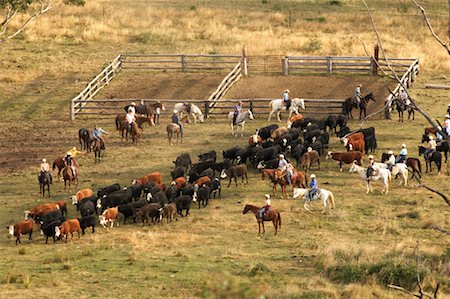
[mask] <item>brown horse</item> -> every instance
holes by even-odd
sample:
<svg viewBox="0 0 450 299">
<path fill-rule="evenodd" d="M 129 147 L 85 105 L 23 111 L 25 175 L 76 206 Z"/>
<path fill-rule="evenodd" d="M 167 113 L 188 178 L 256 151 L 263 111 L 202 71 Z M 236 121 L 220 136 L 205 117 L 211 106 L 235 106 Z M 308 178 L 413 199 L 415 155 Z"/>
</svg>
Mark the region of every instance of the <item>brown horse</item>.
<svg viewBox="0 0 450 299">
<path fill-rule="evenodd" d="M 52 169 L 55 170 L 55 168 L 58 168 L 57 180 L 60 181 L 61 181 L 61 172 L 64 168 L 65 167 L 64 158 L 62 157 L 55 159 L 52 166 Z M 78 162 L 74 159 L 73 160 L 74 164 L 77 169 L 79 166 Z"/>
<path fill-rule="evenodd" d="M 142 124 L 147 123 L 148 123 L 148 126 L 155 126 L 151 117 L 137 116 L 135 118 L 135 121 L 140 129 L 143 130 Z M 116 126 L 116 130 L 119 130 L 121 127 L 121 123 L 126 120 L 126 115 L 125 113 L 121 113 L 117 115 L 115 121 Z"/>
<path fill-rule="evenodd" d="M 287 194 L 286 187 L 288 185 L 288 181 L 286 180 L 282 170 L 274 169 L 263 169 L 261 172 L 262 177 L 263 181 L 267 175 L 269 177 L 273 185 L 272 187 L 273 191 L 273 194 L 276 195 L 277 187 L 278 183 L 281 187 L 282 191 L 282 195 L 287 198 Z"/>
<path fill-rule="evenodd" d="M 64 167 L 62 174 L 64 181 L 64 191 L 66 190 L 66 186 L 68 181 L 69 188 L 69 192 L 71 192 L 71 187 L 72 181 L 74 181 L 76 185 L 77 189 L 78 187 L 78 169 L 79 168 L 75 167 L 75 175 L 73 175 L 72 170 L 68 167 Z"/>
<path fill-rule="evenodd" d="M 165 107 L 164 106 L 160 101 L 156 101 L 156 102 L 144 104 L 139 104 L 141 105 L 136 106 L 136 113 L 141 114 L 146 114 L 146 116 L 152 119 L 152 125 L 159 124 L 159 119 L 161 111 L 165 111 Z"/>
<path fill-rule="evenodd" d="M 271 209 L 264 217 L 263 215 L 263 219 L 260 218 L 260 214 L 259 212 L 261 208 L 253 205 L 248 204 L 244 207 L 243 214 L 245 214 L 249 211 L 251 211 L 254 213 L 258 223 L 259 233 L 260 235 L 261 231 L 261 225 L 262 223 L 263 233 L 265 233 L 264 221 L 272 221 L 273 224 L 275 228 L 275 235 L 277 235 L 277 232 L 280 227 L 281 229 L 281 215 L 277 210 L 273 209 Z"/>
<path fill-rule="evenodd" d="M 92 149 L 94 153 L 95 157 L 95 161 L 96 163 L 101 161 L 102 147 L 101 141 L 100 140 L 94 139 L 92 142 Z"/>
<path fill-rule="evenodd" d="M 45 172 L 42 176 L 40 174 L 39 176 L 40 192 L 41 192 L 43 197 L 45 197 L 45 186 L 47 186 L 47 189 L 48 197 L 50 197 L 50 192 L 51 176 L 49 172 Z"/>
<path fill-rule="evenodd" d="M 179 138 L 181 135 L 181 143 L 183 143 L 183 134 L 179 125 L 174 123 L 170 123 L 172 124 L 168 124 L 166 128 L 168 136 L 168 141 L 170 146 L 173 146 L 173 142 L 172 139 L 174 135 L 175 133 L 177 138 L 177 143 L 179 142 Z"/>
<path fill-rule="evenodd" d="M 139 137 L 140 139 L 141 134 L 141 130 L 136 122 L 133 122 L 131 127 L 131 131 L 130 133 L 128 121 L 127 123 L 126 119 L 125 121 L 120 122 L 119 132 L 120 132 L 122 142 L 124 137 L 126 138 L 126 141 L 128 141 L 128 136 L 129 132 L 132 138 L 133 144 L 137 144 Z M 125 137 L 124 135 L 125 132 Z"/>
</svg>

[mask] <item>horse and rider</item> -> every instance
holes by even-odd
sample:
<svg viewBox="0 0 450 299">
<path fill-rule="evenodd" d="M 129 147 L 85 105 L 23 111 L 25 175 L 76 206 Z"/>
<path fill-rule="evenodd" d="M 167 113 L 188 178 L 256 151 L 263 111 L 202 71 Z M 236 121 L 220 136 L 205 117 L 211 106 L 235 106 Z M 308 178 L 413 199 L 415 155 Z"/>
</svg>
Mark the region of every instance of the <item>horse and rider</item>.
<svg viewBox="0 0 450 299">
<path fill-rule="evenodd" d="M 50 172 L 50 166 L 47 161 L 46 158 L 43 158 L 41 163 L 40 166 L 40 171 L 38 177 L 39 182 L 42 182 L 47 172 L 50 176 L 50 184 L 52 184 L 53 180 L 52 176 Z"/>
<path fill-rule="evenodd" d="M 99 141 L 101 145 L 101 149 L 105 149 L 105 141 L 104 137 L 102 137 L 103 134 L 108 135 L 108 132 L 106 131 L 100 127 L 96 125 L 95 125 L 93 130 L 92 135 L 94 139 L 93 142 L 98 141 Z"/>
</svg>

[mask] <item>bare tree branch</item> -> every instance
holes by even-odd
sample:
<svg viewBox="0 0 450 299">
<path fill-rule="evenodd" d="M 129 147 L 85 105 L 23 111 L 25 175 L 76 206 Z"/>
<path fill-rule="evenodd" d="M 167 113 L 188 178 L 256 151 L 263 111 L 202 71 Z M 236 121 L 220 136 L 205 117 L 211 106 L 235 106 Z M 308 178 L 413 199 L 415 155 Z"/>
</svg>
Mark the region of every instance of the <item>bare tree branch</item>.
<svg viewBox="0 0 450 299">
<path fill-rule="evenodd" d="M 450 56 L 450 50 L 449 46 L 440 39 L 435 33 L 431 25 L 425 9 L 414 0 L 411 0 L 421 11 L 423 15 L 425 21 L 432 35 L 447 51 Z M 450 31 L 449 33 L 449 39 L 450 37 Z M 449 21 L 450 23 L 450 20 Z"/>
<path fill-rule="evenodd" d="M 430 225 L 429 227 L 428 225 L 428 228 L 434 229 L 440 232 L 450 236 L 450 232 L 439 227 L 434 225 Z"/>
<path fill-rule="evenodd" d="M 422 187 L 428 190 L 437 194 L 442 197 L 448 206 L 450 206 L 450 201 L 448 197 L 442 193 L 429 187 L 424 184 L 420 184 L 419 187 Z"/>
</svg>

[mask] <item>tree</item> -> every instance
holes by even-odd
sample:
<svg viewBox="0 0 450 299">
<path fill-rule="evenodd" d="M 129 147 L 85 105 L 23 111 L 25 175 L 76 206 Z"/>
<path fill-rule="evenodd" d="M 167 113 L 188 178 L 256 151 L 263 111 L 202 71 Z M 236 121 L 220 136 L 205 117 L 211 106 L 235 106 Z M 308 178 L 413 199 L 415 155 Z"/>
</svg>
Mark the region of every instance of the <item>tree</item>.
<svg viewBox="0 0 450 299">
<path fill-rule="evenodd" d="M 25 29 L 32 21 L 61 3 L 68 5 L 76 5 L 80 6 L 85 4 L 85 0 L 0 0 L 0 13 L 4 16 L 0 23 L 0 42 L 13 38 Z M 12 21 L 22 15 L 27 16 L 24 22 L 20 24 L 18 28 L 11 29 L 9 26 Z"/>
</svg>

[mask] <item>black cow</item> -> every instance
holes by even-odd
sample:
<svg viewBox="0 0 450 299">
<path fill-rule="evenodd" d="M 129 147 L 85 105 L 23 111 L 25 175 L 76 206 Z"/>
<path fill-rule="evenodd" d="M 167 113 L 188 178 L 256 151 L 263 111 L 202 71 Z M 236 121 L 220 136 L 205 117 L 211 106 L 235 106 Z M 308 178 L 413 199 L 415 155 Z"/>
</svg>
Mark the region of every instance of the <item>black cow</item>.
<svg viewBox="0 0 450 299">
<path fill-rule="evenodd" d="M 88 198 L 86 198 L 79 202 L 78 205 L 81 217 L 85 217 L 96 213 L 97 210 L 94 203 L 91 199 L 90 197 Z"/>
<path fill-rule="evenodd" d="M 258 130 L 256 134 L 261 137 L 262 140 L 266 140 L 271 137 L 271 133 L 279 127 L 277 124 L 271 124 L 271 125 L 264 127 Z"/>
<path fill-rule="evenodd" d="M 302 144 L 299 144 L 293 148 L 291 152 L 291 157 L 295 159 L 297 163 L 297 167 L 299 167 L 299 163 L 303 154 L 306 152 L 307 148 Z"/>
<path fill-rule="evenodd" d="M 172 186 L 168 187 L 165 193 L 166 193 L 166 196 L 169 202 L 172 202 L 175 197 L 179 196 L 181 189 L 177 188 L 176 185 L 170 185 Z"/>
<path fill-rule="evenodd" d="M 78 218 L 79 223 L 80 221 L 80 226 L 82 230 L 82 235 L 86 234 L 85 233 L 85 229 L 89 227 L 92 227 L 92 235 L 95 231 L 95 227 L 98 223 L 98 217 L 95 215 L 91 215 L 80 218 Z"/>
<path fill-rule="evenodd" d="M 193 196 L 194 194 L 194 186 L 192 184 L 188 183 L 185 187 L 181 188 L 180 196 L 181 195 L 188 195 Z"/>
<path fill-rule="evenodd" d="M 177 167 L 169 173 L 171 173 L 171 176 L 174 181 L 175 179 L 180 177 L 184 177 L 185 173 L 185 168 L 183 166 L 179 166 Z"/>
<path fill-rule="evenodd" d="M 135 224 L 137 215 L 136 210 L 131 203 L 128 204 L 122 205 L 118 207 L 118 211 L 124 216 L 124 220 L 123 222 L 124 226 L 126 223 L 126 219 L 132 217 Z"/>
<path fill-rule="evenodd" d="M 151 193 L 154 196 L 157 192 L 161 191 L 161 190 L 160 186 L 155 183 L 156 182 L 151 181 L 146 184 L 145 185 L 143 190 L 143 194 L 145 198 L 147 198 L 147 194 Z"/>
<path fill-rule="evenodd" d="M 274 144 L 276 145 L 280 145 L 283 152 L 284 151 L 285 151 L 288 145 L 289 146 L 291 144 L 292 140 L 291 134 L 287 133 L 278 137 L 274 140 Z"/>
<path fill-rule="evenodd" d="M 97 193 L 98 198 L 102 198 L 104 194 L 105 195 L 106 195 L 116 191 L 121 190 L 121 188 L 120 184 L 117 183 L 103 188 L 100 188 Z"/>
<path fill-rule="evenodd" d="M 132 195 L 132 199 L 135 201 L 140 199 L 144 188 L 143 187 L 141 184 L 136 183 L 128 187 L 128 189 L 131 189 Z"/>
<path fill-rule="evenodd" d="M 301 129 L 295 128 L 291 128 L 287 134 L 289 134 L 291 136 L 292 140 L 295 140 L 299 138 L 302 132 Z"/>
<path fill-rule="evenodd" d="M 223 151 L 223 159 L 228 159 L 232 161 L 233 164 L 236 159 L 237 153 L 240 149 L 239 147 L 233 147 L 233 148 Z"/>
<path fill-rule="evenodd" d="M 99 198 L 97 202 L 97 208 L 102 210 L 101 211 L 102 213 L 105 209 L 109 208 L 126 204 L 132 202 L 132 190 L 128 188 L 125 190 L 116 191 L 110 194 L 106 195 L 103 196 L 103 198 Z"/>
<path fill-rule="evenodd" d="M 312 125 L 316 124 L 318 129 L 318 120 L 315 119 L 310 117 L 303 117 L 305 118 L 296 121 L 292 123 L 291 128 L 298 128 L 305 129 L 308 125 L 308 124 Z"/>
<path fill-rule="evenodd" d="M 148 220 L 151 218 L 152 222 L 157 219 L 161 219 L 161 213 L 162 209 L 159 203 L 151 203 L 153 204 L 148 204 L 143 207 L 138 213 L 139 217 L 142 219 L 143 225 L 144 226 L 146 221 L 148 224 Z"/>
<path fill-rule="evenodd" d="M 48 242 L 48 238 L 51 237 L 52 237 L 54 242 L 56 242 L 55 231 L 55 227 L 59 226 L 62 224 L 61 220 L 57 219 L 45 224 L 43 223 L 41 223 L 41 229 L 46 239 L 46 245 Z"/>
<path fill-rule="evenodd" d="M 335 115 L 329 115 L 325 120 L 325 125 L 327 129 L 328 127 L 331 133 L 334 129 L 334 133 L 336 133 L 337 121 L 338 117 Z"/>
<path fill-rule="evenodd" d="M 175 161 L 172 162 L 175 164 L 175 168 L 181 166 L 185 168 L 187 172 L 188 169 L 189 171 L 189 167 L 193 166 L 192 165 L 191 159 L 189 154 L 187 153 L 182 153 L 181 155 L 177 157 Z"/>
<path fill-rule="evenodd" d="M 365 153 L 372 153 L 376 150 L 377 146 L 377 141 L 375 136 L 369 136 L 364 138 L 365 146 Z"/>
<path fill-rule="evenodd" d="M 195 172 L 199 174 L 209 168 L 213 169 L 214 171 L 216 163 L 213 161 L 206 161 L 204 162 L 200 162 L 193 165 L 191 171 L 189 172 L 189 176 L 191 176 L 191 172 Z"/>
<path fill-rule="evenodd" d="M 306 142 L 302 145 L 307 149 L 309 147 L 310 147 L 314 150 L 316 150 L 319 154 L 323 154 L 324 150 L 324 145 L 321 141 L 316 139 L 315 141 L 311 142 L 304 141 Z"/>
<path fill-rule="evenodd" d="M 236 160 L 237 164 L 246 164 L 247 159 L 251 156 L 252 150 L 253 152 L 254 147 L 250 146 L 249 145 L 246 149 L 242 149 L 237 152 L 236 155 Z"/>
<path fill-rule="evenodd" d="M 203 161 L 202 162 L 206 161 L 211 160 L 215 162 L 216 162 L 217 155 L 215 150 L 212 150 L 212 151 L 202 154 L 198 155 L 199 161 Z"/>
<path fill-rule="evenodd" d="M 357 130 L 356 133 L 358 132 L 362 132 L 364 136 L 364 138 L 366 138 L 370 136 L 375 136 L 375 128 L 373 127 L 368 127 L 370 128 L 361 129 Z"/>
<path fill-rule="evenodd" d="M 198 209 L 200 209 L 200 204 L 202 204 L 203 208 L 207 206 L 210 199 L 211 192 L 210 188 L 206 185 L 203 185 L 194 195 L 193 201 L 195 202 L 198 201 Z"/>
<path fill-rule="evenodd" d="M 45 225 L 55 220 L 60 220 L 62 224 L 66 219 L 60 209 L 56 209 L 58 210 L 54 210 L 47 213 L 42 216 L 37 216 L 35 219 L 36 223 L 40 223 Z"/>
<path fill-rule="evenodd" d="M 221 185 L 220 180 L 219 178 L 215 178 L 206 184 L 210 189 L 210 199 L 212 194 L 215 199 L 217 192 L 219 199 L 221 196 Z"/>
<path fill-rule="evenodd" d="M 336 135 L 337 137 L 341 138 L 350 133 L 350 128 L 346 126 L 339 129 L 341 130 L 337 132 Z"/>
<path fill-rule="evenodd" d="M 201 173 L 200 173 L 199 177 L 207 176 L 211 179 L 215 178 L 214 177 L 214 170 L 210 168 L 209 168 L 205 170 Z"/>
<path fill-rule="evenodd" d="M 160 203 L 161 207 L 162 206 L 165 204 L 169 203 L 168 199 L 165 192 L 161 191 L 159 192 L 157 192 L 150 201 L 150 203 Z"/>
<path fill-rule="evenodd" d="M 178 214 L 182 216 L 183 218 L 183 210 L 186 210 L 186 215 L 184 216 L 188 216 L 190 208 L 190 206 L 192 202 L 192 196 L 190 195 L 180 195 L 174 199 L 174 203 L 176 204 Z"/>
<path fill-rule="evenodd" d="M 255 167 L 260 161 L 268 161 L 276 157 L 281 151 L 281 147 L 278 145 L 268 148 L 262 149 L 256 153 L 254 160 Z"/>
<path fill-rule="evenodd" d="M 271 140 L 267 140 L 269 141 L 262 142 L 260 145 L 261 148 L 268 148 L 274 146 L 274 142 Z"/>
<path fill-rule="evenodd" d="M 278 158 L 267 161 L 260 161 L 257 167 L 259 169 L 277 169 L 279 165 L 279 160 Z"/>
<path fill-rule="evenodd" d="M 322 134 L 322 131 L 319 129 L 314 129 L 316 130 L 307 131 L 305 132 L 304 137 L 305 142 L 308 141 L 308 142 L 312 142 L 313 137 L 317 137 Z"/>
<path fill-rule="evenodd" d="M 324 148 L 327 148 L 329 143 L 329 140 L 330 136 L 328 132 L 322 132 L 316 139 L 316 140 L 321 142 L 323 144 Z"/>
<path fill-rule="evenodd" d="M 340 114 L 337 116 L 336 123 L 336 128 L 338 125 L 340 130 L 341 130 L 346 127 L 347 127 L 347 118 L 344 114 Z M 336 129 L 335 132 L 336 134 Z"/>
</svg>

